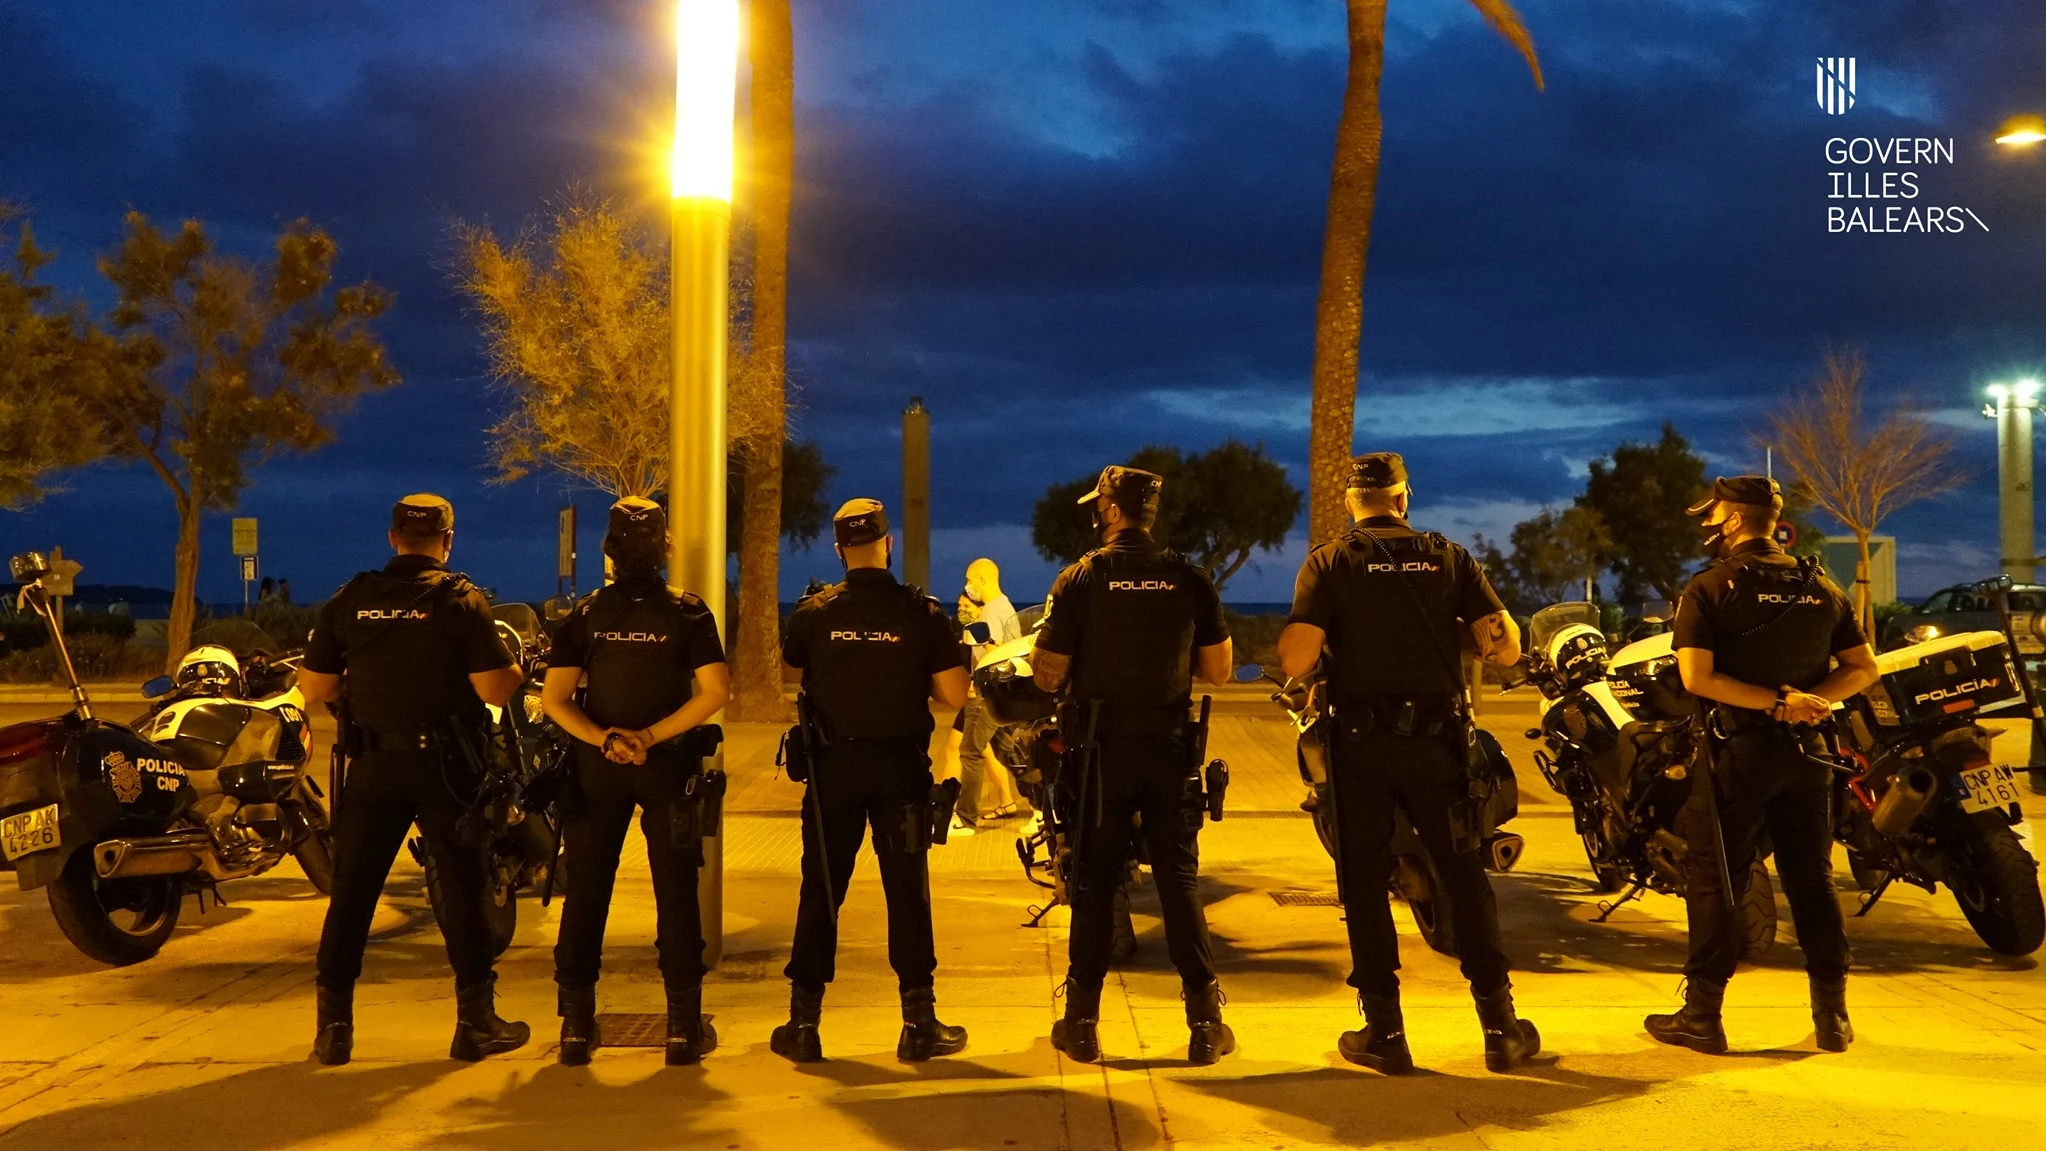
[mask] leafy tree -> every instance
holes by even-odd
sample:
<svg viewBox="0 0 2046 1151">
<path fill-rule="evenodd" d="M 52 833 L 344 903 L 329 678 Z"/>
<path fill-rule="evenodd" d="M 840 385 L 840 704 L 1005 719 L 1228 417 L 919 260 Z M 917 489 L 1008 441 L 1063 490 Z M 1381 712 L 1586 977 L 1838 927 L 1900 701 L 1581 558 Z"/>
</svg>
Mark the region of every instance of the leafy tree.
<svg viewBox="0 0 2046 1151">
<path fill-rule="evenodd" d="M 756 402 L 752 427 L 743 429 L 735 454 L 743 472 L 739 510 L 739 596 L 732 706 L 733 719 L 781 719 L 784 706 L 781 681 L 779 593 L 779 544 L 792 494 L 800 505 L 804 495 L 790 491 L 786 466 L 792 455 L 787 445 L 786 334 L 789 228 L 795 142 L 793 31 L 789 0 L 749 0 L 747 15 L 752 143 L 750 151 L 751 293 L 743 369 Z M 814 539 L 819 529 L 811 527 L 805 539 Z"/>
<path fill-rule="evenodd" d="M 1149 445 L 1134 453 L 1125 465 L 1160 474 L 1164 481 L 1154 537 L 1206 569 L 1219 589 L 1248 563 L 1256 550 L 1277 550 L 1298 518 L 1303 496 L 1288 480 L 1282 467 L 1266 455 L 1262 445 L 1247 445 L 1234 439 L 1206 452 L 1186 456 L 1170 446 Z M 1032 512 L 1033 543 L 1046 559 L 1070 563 L 1097 545 L 1097 539 L 1076 502 L 1097 483 L 1098 473 L 1049 487 Z"/>
<path fill-rule="evenodd" d="M 332 439 L 331 422 L 362 391 L 398 384 L 373 323 L 388 308 L 388 294 L 370 282 L 335 288 L 332 268 L 338 249 L 327 233 L 302 219 L 287 226 L 275 241 L 273 258 L 264 264 L 217 251 L 198 220 L 186 220 L 174 235 L 160 230 L 139 212 L 129 212 L 122 245 L 99 261 L 99 270 L 118 293 L 108 326 L 122 334 L 134 371 L 103 374 L 85 398 L 116 453 L 147 463 L 171 492 L 179 521 L 174 596 L 168 630 L 170 660 L 174 663 L 188 645 L 196 607 L 200 530 L 204 511 L 232 508 L 249 481 L 248 469 L 280 451 L 309 451 Z"/>
<path fill-rule="evenodd" d="M 1770 416 L 1764 438 L 1793 477 L 1798 491 L 1853 534 L 1858 545 L 1855 586 L 1856 606 L 1865 635 L 1875 636 L 1875 609 L 1869 577 L 1870 541 L 1884 517 L 1905 506 L 1950 490 L 1962 482 L 1964 475 L 1949 463 L 1952 438 L 1936 430 L 1909 396 L 1898 400 L 1884 417 L 1872 421 L 1866 412 L 1865 363 L 1857 351 L 1830 354 L 1812 388 L 1798 393 Z"/>
<path fill-rule="evenodd" d="M 1608 459 L 1592 461 L 1585 491 L 1575 504 L 1597 514 L 1611 535 L 1610 566 L 1619 578 L 1618 599 L 1630 603 L 1654 595 L 1674 601 L 1700 558 L 1696 522 L 1684 512 L 1707 488 L 1705 462 L 1671 424 L 1664 424 L 1659 440 L 1652 444 L 1622 443 Z"/>
<path fill-rule="evenodd" d="M 1310 543 L 1331 539 L 1349 528 L 1344 495 L 1353 442 L 1366 262 L 1381 153 L 1382 119 L 1378 90 L 1384 63 L 1386 0 L 1345 0 L 1350 51 L 1346 92 L 1335 143 L 1316 317 L 1309 443 Z M 1538 90 L 1544 85 L 1530 33 L 1508 0 L 1469 0 L 1483 18 L 1525 58 Z"/>
<path fill-rule="evenodd" d="M 81 307 L 60 305 L 49 287 L 36 282 L 35 275 L 50 259 L 36 245 L 27 222 L 20 223 L 18 237 L 8 235 L 21 211 L 0 201 L 0 248 L 13 247 L 11 262 L 0 266 L 0 507 L 16 508 L 37 501 L 48 492 L 48 477 L 55 472 L 89 463 L 106 455 L 107 448 L 83 397 L 108 390 L 107 378 L 127 370 L 114 341 L 89 323 Z"/>
<path fill-rule="evenodd" d="M 779 520 L 783 538 L 802 547 L 815 542 L 830 526 L 831 508 L 824 502 L 824 492 L 838 469 L 826 460 L 819 445 L 813 442 L 784 440 Z M 740 457 L 735 454 L 727 460 L 727 550 L 734 555 L 740 552 L 742 509 L 746 492 L 747 472 Z"/>
<path fill-rule="evenodd" d="M 1596 580 L 1613 548 L 1611 536 L 1598 514 L 1587 508 L 1574 506 L 1560 511 L 1546 508 L 1537 515 L 1514 526 L 1510 534 L 1511 554 L 1502 554 L 1497 544 L 1479 537 L 1477 554 L 1503 597 L 1517 609 L 1528 613 L 1556 602 L 1593 596 Z"/>
</svg>

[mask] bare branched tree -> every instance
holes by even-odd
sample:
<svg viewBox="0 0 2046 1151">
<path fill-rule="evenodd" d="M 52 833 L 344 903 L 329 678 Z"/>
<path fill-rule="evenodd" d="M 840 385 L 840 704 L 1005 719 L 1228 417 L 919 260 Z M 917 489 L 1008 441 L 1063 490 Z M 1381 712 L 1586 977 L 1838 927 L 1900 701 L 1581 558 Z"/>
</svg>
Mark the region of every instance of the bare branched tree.
<svg viewBox="0 0 2046 1151">
<path fill-rule="evenodd" d="M 1863 357 L 1852 350 L 1830 354 L 1814 384 L 1772 414 L 1760 441 L 1774 450 L 1800 493 L 1855 535 L 1859 549 L 1854 590 L 1858 615 L 1865 633 L 1875 635 L 1870 575 L 1870 538 L 1885 517 L 1906 506 L 1953 489 L 1965 479 L 1963 473 L 1949 463 L 1952 439 L 1935 428 L 1909 397 L 1899 399 L 1879 420 L 1868 416 Z"/>
</svg>

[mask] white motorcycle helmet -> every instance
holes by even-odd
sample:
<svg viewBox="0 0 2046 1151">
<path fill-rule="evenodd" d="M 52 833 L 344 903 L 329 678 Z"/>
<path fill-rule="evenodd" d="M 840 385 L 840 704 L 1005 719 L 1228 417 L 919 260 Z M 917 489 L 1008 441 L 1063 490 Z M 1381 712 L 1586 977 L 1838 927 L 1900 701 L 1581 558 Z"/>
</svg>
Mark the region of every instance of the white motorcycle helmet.
<svg viewBox="0 0 2046 1151">
<path fill-rule="evenodd" d="M 177 690 L 184 695 L 204 695 L 239 699 L 244 694 L 244 681 L 239 661 L 231 651 L 221 646 L 208 644 L 194 648 L 181 659 L 173 677 Z"/>
</svg>

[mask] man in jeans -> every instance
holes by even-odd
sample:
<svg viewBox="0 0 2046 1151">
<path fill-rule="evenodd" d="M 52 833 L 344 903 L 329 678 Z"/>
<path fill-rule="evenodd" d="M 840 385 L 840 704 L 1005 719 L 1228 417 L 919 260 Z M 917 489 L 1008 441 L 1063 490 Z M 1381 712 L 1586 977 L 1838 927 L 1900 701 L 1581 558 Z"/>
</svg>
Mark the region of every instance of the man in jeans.
<svg viewBox="0 0 2046 1151">
<path fill-rule="evenodd" d="M 952 832 L 963 835 L 972 835 L 983 812 L 982 787 L 992 761 L 987 751 L 996 726 L 975 692 L 955 721 L 960 788 Z M 956 607 L 960 625 L 987 624 L 990 642 L 972 647 L 969 670 L 990 650 L 1023 635 L 1018 614 L 1000 587 L 998 564 L 984 556 L 972 562 L 966 570 L 965 585 Z M 997 797 L 1007 796 L 989 809 L 1002 814 L 1013 812 L 1017 800 L 1012 786 L 1003 786 L 999 773 L 996 778 Z M 995 772 L 1002 772 L 1000 764 L 993 763 Z"/>
</svg>

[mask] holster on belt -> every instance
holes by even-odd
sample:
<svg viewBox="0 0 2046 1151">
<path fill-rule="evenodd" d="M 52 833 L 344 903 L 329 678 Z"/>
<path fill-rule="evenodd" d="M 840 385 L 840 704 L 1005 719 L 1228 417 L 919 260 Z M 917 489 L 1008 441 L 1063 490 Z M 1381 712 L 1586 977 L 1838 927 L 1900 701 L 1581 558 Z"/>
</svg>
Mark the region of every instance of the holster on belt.
<svg viewBox="0 0 2046 1151">
<path fill-rule="evenodd" d="M 935 845 L 946 844 L 960 792 L 960 780 L 954 777 L 937 784 L 931 789 L 929 808 L 930 840 Z"/>
</svg>

